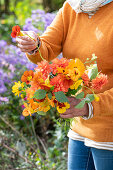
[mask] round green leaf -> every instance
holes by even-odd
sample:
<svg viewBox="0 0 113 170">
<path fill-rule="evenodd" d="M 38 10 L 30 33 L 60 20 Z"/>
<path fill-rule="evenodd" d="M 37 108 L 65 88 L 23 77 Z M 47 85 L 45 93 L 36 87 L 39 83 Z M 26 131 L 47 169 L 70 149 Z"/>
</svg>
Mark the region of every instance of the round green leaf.
<svg viewBox="0 0 113 170">
<path fill-rule="evenodd" d="M 47 91 L 46 93 L 46 91 L 42 89 L 38 89 L 34 94 L 33 98 L 39 99 L 40 100 L 45 98 L 46 96 Z"/>
<path fill-rule="evenodd" d="M 66 96 L 63 91 L 58 91 L 60 92 L 56 92 L 54 93 L 57 101 L 62 103 L 67 102 L 69 102 Z"/>
</svg>

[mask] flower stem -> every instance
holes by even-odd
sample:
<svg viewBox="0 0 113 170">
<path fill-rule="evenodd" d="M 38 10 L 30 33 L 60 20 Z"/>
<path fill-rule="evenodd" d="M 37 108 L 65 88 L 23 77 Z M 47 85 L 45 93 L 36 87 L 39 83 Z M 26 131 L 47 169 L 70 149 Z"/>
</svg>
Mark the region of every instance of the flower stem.
<svg viewBox="0 0 113 170">
<path fill-rule="evenodd" d="M 82 86 L 88 89 L 94 94 L 95 94 L 94 91 L 86 86 Z"/>
<path fill-rule="evenodd" d="M 37 44 L 37 46 L 39 53 L 40 56 L 43 61 L 46 61 L 42 56 L 41 52 L 38 46 Z M 35 41 L 32 37 L 27 34 L 28 37 Z"/>
</svg>

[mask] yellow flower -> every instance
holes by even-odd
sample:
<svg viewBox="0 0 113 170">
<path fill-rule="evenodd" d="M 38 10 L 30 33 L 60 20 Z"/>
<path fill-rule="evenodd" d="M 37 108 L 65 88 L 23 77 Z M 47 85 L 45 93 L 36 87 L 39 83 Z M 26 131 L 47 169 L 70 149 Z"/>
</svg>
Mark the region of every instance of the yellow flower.
<svg viewBox="0 0 113 170">
<path fill-rule="evenodd" d="M 46 98 L 43 102 L 39 102 L 38 105 L 38 109 L 39 111 L 48 112 L 46 111 L 50 110 L 50 104 L 48 100 Z"/>
<path fill-rule="evenodd" d="M 69 64 L 65 69 L 65 73 L 70 77 L 72 77 L 70 78 L 74 81 L 77 81 L 83 74 L 85 70 L 85 66 L 84 65 L 80 60 L 75 58 L 75 61 L 74 59 L 70 60 Z"/>
<path fill-rule="evenodd" d="M 65 110 L 70 108 L 70 104 L 66 102 L 60 105 L 58 102 L 57 111 L 61 114 L 65 112 L 67 111 Z M 62 107 L 62 105 L 63 105 L 63 106 Z"/>
<path fill-rule="evenodd" d="M 75 89 L 75 90 L 80 86 L 78 85 L 82 85 L 80 84 L 84 81 L 83 80 L 79 80 L 76 82 L 71 86 L 70 85 L 70 89 Z"/>
<path fill-rule="evenodd" d="M 94 98 L 96 102 L 97 100 L 97 103 L 100 99 L 98 95 L 94 94 Z"/>
<path fill-rule="evenodd" d="M 15 93 L 15 96 L 18 95 L 18 97 L 21 91 L 22 91 L 24 87 L 24 83 L 22 83 L 19 81 L 17 82 L 15 82 L 15 84 L 12 88 L 12 92 Z"/>
</svg>

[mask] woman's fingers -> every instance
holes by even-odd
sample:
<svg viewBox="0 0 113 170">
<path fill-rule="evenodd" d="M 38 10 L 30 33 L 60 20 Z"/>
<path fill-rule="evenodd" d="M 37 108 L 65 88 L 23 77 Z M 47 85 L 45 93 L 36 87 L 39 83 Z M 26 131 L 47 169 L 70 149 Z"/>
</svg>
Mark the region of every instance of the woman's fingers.
<svg viewBox="0 0 113 170">
<path fill-rule="evenodd" d="M 18 46 L 20 49 L 31 50 L 36 48 L 36 45 L 34 44 L 28 45 L 24 45 L 18 44 Z"/>
<path fill-rule="evenodd" d="M 71 114 L 63 115 L 65 114 L 60 114 L 60 117 L 63 118 L 72 118 L 75 117 Z"/>
</svg>

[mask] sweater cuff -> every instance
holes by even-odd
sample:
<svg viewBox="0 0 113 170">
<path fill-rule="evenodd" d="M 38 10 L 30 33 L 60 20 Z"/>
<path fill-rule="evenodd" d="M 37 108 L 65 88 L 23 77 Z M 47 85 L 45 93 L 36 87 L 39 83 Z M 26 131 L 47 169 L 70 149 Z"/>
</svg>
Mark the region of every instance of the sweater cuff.
<svg viewBox="0 0 113 170">
<path fill-rule="evenodd" d="M 93 116 L 93 107 L 91 103 L 88 103 L 89 113 L 89 115 L 87 116 L 83 116 L 81 117 L 85 120 L 91 119 Z"/>
<path fill-rule="evenodd" d="M 39 47 L 40 49 L 41 43 L 39 36 L 37 39 L 38 43 L 37 42 L 38 49 L 37 47 L 33 50 L 30 52 L 28 52 L 28 55 L 32 55 L 36 54 L 36 53 L 38 50 Z"/>
</svg>

